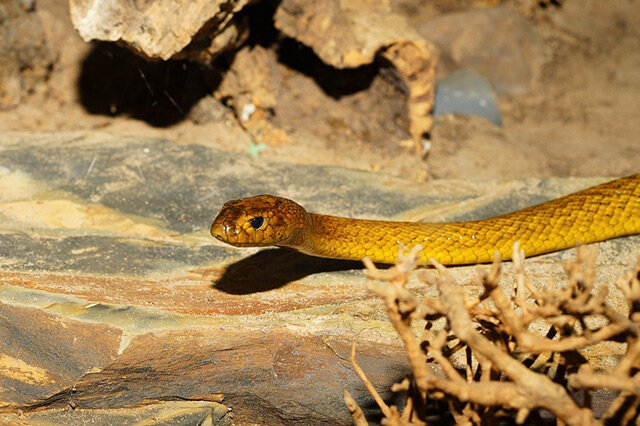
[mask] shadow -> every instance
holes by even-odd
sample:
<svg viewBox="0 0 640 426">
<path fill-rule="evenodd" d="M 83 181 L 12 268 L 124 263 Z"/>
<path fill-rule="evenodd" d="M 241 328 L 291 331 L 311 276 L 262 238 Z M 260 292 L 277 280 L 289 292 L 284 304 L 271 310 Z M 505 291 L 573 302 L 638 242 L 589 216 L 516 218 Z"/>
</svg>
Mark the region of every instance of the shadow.
<svg viewBox="0 0 640 426">
<path fill-rule="evenodd" d="M 379 65 L 375 63 L 354 68 L 339 69 L 327 64 L 320 59 L 313 50 L 295 39 L 285 36 L 275 28 L 274 15 L 281 2 L 280 0 L 267 0 L 245 7 L 251 30 L 247 45 L 252 46 L 258 45 L 268 49 L 276 50 L 279 62 L 287 67 L 313 79 L 326 95 L 336 99 L 368 89 L 379 72 Z"/>
<path fill-rule="evenodd" d="M 433 398 L 428 399 L 426 405 L 420 403 L 421 397 L 414 388 L 412 391 L 414 404 L 420 404 L 415 408 L 414 415 L 427 424 L 432 424 L 446 426 L 452 426 L 456 425 L 455 419 L 452 414 L 450 404 L 445 400 L 440 400 Z M 355 390 L 350 390 L 353 394 L 354 398 L 362 410 L 370 424 L 381 424 L 384 417 L 378 405 L 365 388 L 358 397 Z M 402 392 L 389 392 L 385 390 L 381 394 L 384 401 L 388 406 L 404 407 L 406 403 L 408 395 L 406 391 Z M 408 371 L 393 382 L 398 384 L 409 375 Z M 506 425 L 509 423 L 500 423 L 500 425 Z"/>
<path fill-rule="evenodd" d="M 155 127 L 167 127 L 184 119 L 196 102 L 212 91 L 211 85 L 216 83 L 208 80 L 211 71 L 208 67 L 185 60 L 151 61 L 141 57 L 128 50 L 113 43 L 98 42 L 83 61 L 77 86 L 80 102 L 89 113 L 110 116 L 125 114 L 134 118 L 142 120 Z"/>
<path fill-rule="evenodd" d="M 374 60 L 373 64 L 352 68 L 339 69 L 325 63 L 318 57 L 312 49 L 291 38 L 281 38 L 277 50 L 279 62 L 294 70 L 312 78 L 326 95 L 336 99 L 369 89 L 373 81 L 378 74 L 380 66 Z"/>
<path fill-rule="evenodd" d="M 247 40 L 247 45 L 253 47 L 257 45 L 267 49 L 273 48 L 280 37 L 280 32 L 275 27 L 275 14 L 282 0 L 262 0 L 248 5 L 240 12 L 240 15 L 244 14 L 248 20 L 251 31 Z"/>
<path fill-rule="evenodd" d="M 228 266 L 223 276 L 213 284 L 215 288 L 229 294 L 242 295 L 268 291 L 281 287 L 290 282 L 295 281 L 316 273 L 355 270 L 360 270 L 364 268 L 362 262 L 330 259 L 322 258 L 306 255 L 290 249 L 280 248 L 264 250 Z"/>
</svg>

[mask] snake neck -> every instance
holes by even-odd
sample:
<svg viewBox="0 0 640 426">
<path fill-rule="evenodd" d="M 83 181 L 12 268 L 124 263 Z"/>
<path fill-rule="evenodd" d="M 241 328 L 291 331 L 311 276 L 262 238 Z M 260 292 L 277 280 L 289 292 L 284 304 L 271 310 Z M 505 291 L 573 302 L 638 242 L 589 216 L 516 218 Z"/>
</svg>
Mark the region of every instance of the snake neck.
<svg viewBox="0 0 640 426">
<path fill-rule="evenodd" d="M 311 213 L 307 213 L 305 226 L 297 231 L 284 245 L 293 248 L 303 253 L 330 258 L 356 260 L 361 260 L 366 256 L 377 262 L 392 263 L 396 261 L 398 251 L 401 246 L 412 247 L 421 242 L 424 237 L 437 231 L 442 226 L 438 224 L 414 223 L 356 219 Z M 407 239 L 403 234 L 403 230 L 411 229 L 413 236 L 420 236 L 421 241 L 416 241 L 416 237 Z"/>
<path fill-rule="evenodd" d="M 305 220 L 305 226 L 295 231 L 287 241 L 283 245 L 293 248 L 301 252 L 318 256 L 333 258 L 345 258 L 345 254 L 350 252 L 350 247 L 362 239 L 361 231 L 361 226 L 354 226 L 363 220 L 356 221 L 352 219 L 334 216 L 311 213 L 307 213 Z"/>
</svg>

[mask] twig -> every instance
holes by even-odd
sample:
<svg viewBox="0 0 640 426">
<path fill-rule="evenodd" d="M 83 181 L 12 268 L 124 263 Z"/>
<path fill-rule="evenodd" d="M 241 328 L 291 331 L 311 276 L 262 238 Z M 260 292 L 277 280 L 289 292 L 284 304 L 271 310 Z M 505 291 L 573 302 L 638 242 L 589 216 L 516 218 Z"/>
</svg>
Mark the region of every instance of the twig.
<svg viewBox="0 0 640 426">
<path fill-rule="evenodd" d="M 351 415 L 354 422 L 354 425 L 359 426 L 368 426 L 368 423 L 363 412 L 355 400 L 347 390 L 344 390 L 344 400 L 347 407 Z"/>
<path fill-rule="evenodd" d="M 388 405 L 384 401 L 379 394 L 364 372 L 358 364 L 356 360 L 356 354 L 355 343 L 353 343 L 351 350 L 351 356 L 350 360 L 353 367 L 356 372 L 367 389 L 370 393 L 381 410 L 385 416 L 385 417 L 390 418 L 392 417 L 392 413 Z"/>
<path fill-rule="evenodd" d="M 616 391 L 621 391 L 635 394 L 640 397 L 640 373 L 635 374 L 633 377 L 626 377 L 618 375 L 596 373 L 589 371 L 581 371 L 578 373 L 568 376 L 569 384 L 573 389 L 595 389 L 604 388 Z"/>
</svg>

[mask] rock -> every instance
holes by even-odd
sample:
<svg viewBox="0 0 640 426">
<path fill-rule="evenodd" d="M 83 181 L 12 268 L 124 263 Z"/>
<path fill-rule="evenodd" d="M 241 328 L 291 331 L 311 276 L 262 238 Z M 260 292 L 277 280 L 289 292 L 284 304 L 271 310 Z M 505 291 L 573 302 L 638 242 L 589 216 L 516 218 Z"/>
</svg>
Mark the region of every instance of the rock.
<svg viewBox="0 0 640 426">
<path fill-rule="evenodd" d="M 142 407 L 123 410 L 97 409 L 82 409 L 69 407 L 42 411 L 33 411 L 18 414 L 8 413 L 0 413 L 0 423 L 13 425 L 34 424 L 59 425 L 79 425 L 94 424 L 101 425 L 124 424 L 139 424 L 150 420 L 155 424 L 189 424 L 220 426 L 229 426 L 233 424 L 228 408 L 219 403 L 203 401 L 165 401 L 157 403 L 150 403 Z"/>
<path fill-rule="evenodd" d="M 124 2 L 116 0 L 70 0 L 71 17 L 74 25 L 84 40 L 122 41 L 138 52 L 150 58 L 175 59 L 194 56 L 211 58 L 236 47 L 246 40 L 247 34 L 246 22 L 236 19 L 236 15 L 250 0 L 216 1 L 189 1 L 154 0 L 145 2 L 144 7 L 139 7 L 136 3 Z M 194 49 L 182 52 L 191 42 Z M 179 52 L 183 54 L 176 56 Z"/>
<path fill-rule="evenodd" d="M 456 220 L 490 216 L 543 201 L 603 181 L 599 179 L 520 180 L 499 182 L 440 181 L 418 184 L 382 175 L 329 167 L 305 166 L 271 162 L 198 145 L 177 145 L 167 140 L 130 138 L 100 133 L 0 134 L 0 355 L 0 421 L 22 419 L 63 424 L 93 420 L 114 425 L 130 418 L 151 422 L 160 412 L 165 419 L 178 419 L 180 415 L 225 424 L 224 407 L 232 409 L 234 422 L 271 424 L 352 423 L 341 397 L 347 388 L 369 415 L 377 411 L 372 400 L 347 360 L 351 343 L 355 342 L 360 364 L 384 398 L 390 398 L 390 386 L 409 372 L 405 354 L 384 313 L 383 304 L 367 290 L 360 263 L 314 258 L 283 249 L 235 249 L 217 242 L 207 233 L 210 223 L 225 200 L 261 193 L 274 193 L 296 199 L 312 211 L 372 218 Z M 604 286 L 635 260 L 640 244 L 640 236 L 599 243 L 598 280 Z M 529 260 L 528 269 L 533 286 L 563 281 L 562 260 L 575 256 L 570 250 Z M 469 293 L 478 295 L 477 267 L 462 267 L 451 270 Z M 606 345 L 586 354 L 598 366 L 611 366 L 621 348 Z M 420 296 L 435 295 L 435 290 L 413 280 L 408 288 Z M 609 294 L 612 305 L 623 312 L 623 296 L 612 288 Z M 506 287 L 513 274 L 512 264 L 504 264 Z"/>
<path fill-rule="evenodd" d="M 539 76 L 546 59 L 546 53 L 542 42 L 535 32 L 534 26 L 518 13 L 507 7 L 494 7 L 450 13 L 416 25 L 418 32 L 441 48 L 444 54 L 454 60 L 460 67 L 474 69 L 490 81 L 492 85 L 500 94 L 517 95 L 525 93 Z"/>
<path fill-rule="evenodd" d="M 188 117 L 196 123 L 199 124 L 204 124 L 217 121 L 222 120 L 229 111 L 220 101 L 211 96 L 206 96 L 198 101 L 189 112 Z"/>
<path fill-rule="evenodd" d="M 267 110 L 275 108 L 278 94 L 273 75 L 277 73 L 275 69 L 277 65 L 276 61 L 271 59 L 269 51 L 259 45 L 252 48 L 244 48 L 237 52 L 231 67 L 225 75 L 216 91 L 216 95 L 220 100 L 228 99 L 241 116 L 240 111 L 247 105 L 251 104 L 260 109 Z"/>
<path fill-rule="evenodd" d="M 25 406 L 35 404 L 61 389 L 70 387 L 85 374 L 91 370 L 104 368 L 116 358 L 118 347 L 121 337 L 121 330 L 107 325 L 99 324 L 90 324 L 43 311 L 37 308 L 29 308 L 14 306 L 0 302 L 0 389 L 0 407 L 7 405 Z M 4 278 L 0 287 L 8 282 Z M 55 297 L 49 301 L 55 305 Z M 35 299 L 38 294 L 32 294 Z M 56 310 L 54 305 L 51 311 Z"/>
<path fill-rule="evenodd" d="M 399 81 L 408 98 L 406 103 L 409 117 L 409 133 L 416 142 L 431 129 L 436 53 L 432 45 L 415 32 L 403 17 L 392 13 L 389 2 L 349 1 L 328 0 L 323 2 L 307 2 L 295 0 L 287 0 L 278 5 L 274 19 L 277 30 L 313 49 L 324 62 L 339 69 L 354 68 L 372 64 L 378 58 L 391 63 L 397 76 L 392 82 Z M 194 59 L 207 64 L 222 53 L 236 50 L 247 40 L 249 28 L 246 14 L 238 14 L 251 0 L 237 0 L 228 5 L 222 1 L 189 3 L 160 0 L 150 1 L 142 10 L 131 4 L 117 1 L 71 0 L 71 14 L 74 25 L 85 40 L 119 41 L 149 58 L 174 59 Z M 284 132 L 261 119 L 257 125 L 248 127 L 251 133 L 277 142 L 290 141 Z M 232 97 L 240 97 L 256 88 L 256 84 L 248 84 Z M 254 75 L 262 76 L 258 67 L 248 64 L 257 70 Z"/>
<path fill-rule="evenodd" d="M 299 162 L 308 162 L 319 156 L 335 155 L 343 160 L 360 161 L 358 148 L 366 145 L 367 149 L 388 151 L 390 156 L 398 152 L 399 142 L 410 138 L 405 96 L 396 83 L 389 81 L 390 67 L 379 68 L 375 65 L 367 65 L 354 69 L 341 70 L 323 63 L 312 50 L 291 39 L 281 41 L 277 49 L 268 49 L 258 46 L 240 48 L 213 95 L 233 110 L 241 126 L 250 134 L 253 141 L 267 145 L 272 155 L 278 158 L 278 149 L 285 155 L 299 155 Z M 400 166 L 408 170 L 397 174 L 412 175 L 422 171 L 421 159 L 415 155 L 413 163 L 406 162 Z M 337 152 L 335 146 L 346 147 Z"/>
<path fill-rule="evenodd" d="M 264 142 L 275 145 L 293 143 L 292 138 L 284 131 L 273 124 L 271 119 L 281 91 L 277 84 L 282 77 L 282 66 L 278 64 L 272 51 L 265 49 L 260 46 L 246 47 L 238 51 L 230 68 L 223 77 L 219 87 L 215 90 L 215 97 L 233 108 L 241 126 L 256 140 L 260 143 Z"/>
<path fill-rule="evenodd" d="M 26 94 L 40 90 L 44 90 L 44 84 L 50 72 L 50 69 L 58 54 L 56 48 L 48 43 L 47 37 L 39 16 L 36 11 L 36 5 L 35 1 L 6 0 L 0 6 L 0 70 L 0 109 L 8 109 L 16 106 Z"/>
<path fill-rule="evenodd" d="M 234 421 L 242 424 L 304 424 L 329 422 L 346 425 L 343 403 L 336 395 L 341 395 L 344 387 L 351 387 L 360 401 L 368 399 L 366 390 L 350 367 L 348 361 L 350 346 L 343 339 L 326 336 L 307 337 L 279 328 L 250 329 L 225 326 L 220 327 L 194 328 L 148 333 L 133 340 L 116 362 L 98 372 L 87 374 L 74 385 L 73 394 L 65 390 L 44 402 L 47 408 L 55 409 L 71 404 L 78 409 L 90 410 L 132 406 L 141 407 L 153 401 L 223 401 L 234 409 Z M 389 383 L 408 372 L 401 351 L 381 345 L 361 345 L 359 360 L 377 383 Z M 324 401 L 322 410 L 310 409 L 315 401 Z M 381 388 L 384 396 L 389 396 L 388 386 Z"/>
<path fill-rule="evenodd" d="M 501 126 L 502 121 L 494 93 L 491 87 L 485 79 L 477 73 L 472 70 L 461 70 L 451 74 L 443 79 L 438 81 L 436 89 L 434 112 L 434 116 L 450 114 L 458 114 L 464 116 L 476 116 L 484 118 L 496 125 Z"/>
</svg>

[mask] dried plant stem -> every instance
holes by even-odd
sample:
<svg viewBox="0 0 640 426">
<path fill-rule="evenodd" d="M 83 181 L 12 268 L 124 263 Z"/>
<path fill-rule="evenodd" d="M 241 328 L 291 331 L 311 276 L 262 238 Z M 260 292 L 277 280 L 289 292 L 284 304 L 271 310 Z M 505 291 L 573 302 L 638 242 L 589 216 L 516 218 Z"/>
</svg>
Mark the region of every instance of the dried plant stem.
<svg viewBox="0 0 640 426">
<path fill-rule="evenodd" d="M 617 391 L 621 391 L 636 394 L 634 395 L 640 396 L 640 374 L 636 374 L 633 378 L 615 375 L 595 373 L 591 372 L 581 371 L 580 374 L 575 374 L 570 376 L 569 383 L 570 386 L 577 389 L 594 389 L 605 388 Z"/>
<path fill-rule="evenodd" d="M 474 301 L 467 300 L 463 289 L 444 266 L 430 259 L 438 273 L 426 272 L 420 275 L 422 281 L 437 288 L 440 297 L 425 299 L 422 303 L 405 288 L 409 272 L 415 268 L 419 247 L 399 256 L 396 266 L 386 271 L 378 270 L 372 262 L 365 260 L 365 274 L 370 279 L 369 288 L 383 298 L 388 316 L 403 343 L 413 375 L 392 387 L 392 391 L 408 391 L 407 402 L 401 415 L 395 406 L 387 406 L 356 362 L 354 346 L 351 359 L 354 368 L 386 417 L 385 422 L 391 425 L 423 424 L 427 398 L 445 399 L 457 424 L 499 423 L 500 416 L 509 415 L 519 424 L 524 423 L 532 411 L 543 408 L 554 414 L 561 425 L 601 425 L 589 407 L 580 407 L 571 397 L 567 388 L 589 390 L 605 388 L 619 393 L 601 420 L 611 423 L 631 423 L 640 415 L 640 256 L 635 268 L 616 283 L 629 304 L 629 315 L 623 315 L 607 304 L 607 286 L 596 287 L 595 252 L 579 247 L 576 261 L 565 264 L 569 284 L 564 288 L 535 288 L 527 278 L 524 268 L 524 254 L 516 244 L 513 253 L 515 276 L 510 296 L 500 288 L 501 262 L 498 256 L 482 279 L 484 293 Z M 594 372 L 584 357 L 571 355 L 588 346 L 614 340 L 627 342 L 627 349 L 616 367 L 608 373 Z M 548 368 L 551 362 L 564 364 L 554 371 L 578 371 L 565 376 L 565 381 L 556 382 L 536 368 Z M 413 333 L 412 324 L 413 319 L 426 320 L 426 325 L 420 339 Z M 547 323 L 547 336 L 530 331 L 533 322 Z M 595 329 L 589 326 L 589 317 L 597 317 L 607 322 Z M 444 374 L 437 374 L 427 366 L 429 359 L 439 366 Z M 356 405 L 344 396 L 355 422 Z M 433 323 L 441 318 L 445 328 L 438 329 Z M 465 356 L 464 361 L 453 357 L 457 353 Z"/>
<path fill-rule="evenodd" d="M 368 423 L 363 412 L 355 400 L 346 389 L 344 392 L 344 400 L 347 407 L 352 417 L 355 426 L 368 426 Z"/>
<path fill-rule="evenodd" d="M 352 344 L 350 361 L 354 369 L 367 389 L 370 393 L 381 410 L 386 417 L 391 418 L 392 416 L 392 412 L 388 405 L 384 401 L 379 394 L 364 372 L 358 364 L 356 360 L 356 351 L 355 344 L 356 343 Z"/>
</svg>

